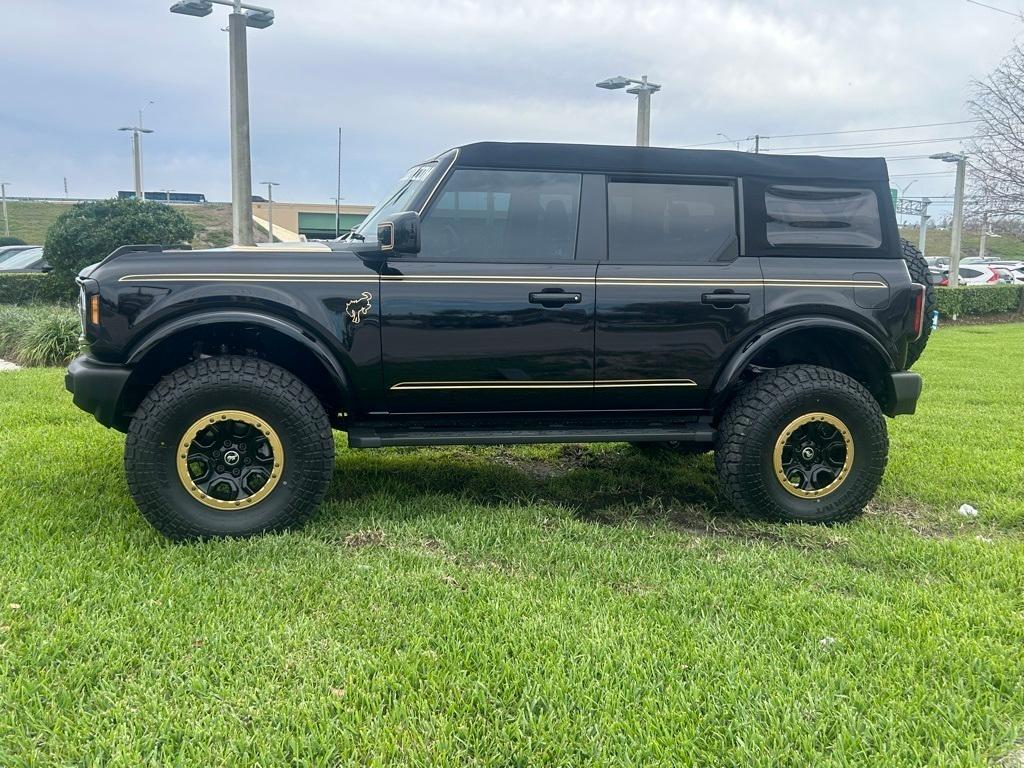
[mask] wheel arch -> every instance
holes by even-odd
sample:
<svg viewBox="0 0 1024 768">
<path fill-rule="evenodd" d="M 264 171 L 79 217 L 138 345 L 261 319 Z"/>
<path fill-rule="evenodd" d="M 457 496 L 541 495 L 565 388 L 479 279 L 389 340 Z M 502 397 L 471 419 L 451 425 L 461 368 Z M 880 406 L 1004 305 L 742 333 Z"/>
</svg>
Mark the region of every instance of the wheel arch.
<svg viewBox="0 0 1024 768">
<path fill-rule="evenodd" d="M 833 316 L 793 318 L 761 330 L 747 341 L 720 370 L 713 385 L 711 399 L 714 410 L 720 413 L 742 383 L 761 368 L 777 368 L 784 365 L 801 364 L 819 365 L 843 372 L 864 385 L 876 399 L 883 411 L 888 413 L 894 396 L 890 374 L 896 367 L 893 357 L 883 344 L 869 332 L 851 322 Z"/>
<path fill-rule="evenodd" d="M 324 342 L 308 330 L 283 318 L 261 312 L 220 310 L 188 314 L 159 326 L 134 344 L 124 363 L 133 370 L 123 390 L 116 412 L 125 429 L 129 417 L 150 389 L 165 375 L 201 355 L 240 354 L 258 357 L 288 370 L 309 386 L 318 397 L 332 421 L 337 420 L 337 414 L 350 408 L 351 389 L 346 371 Z"/>
</svg>

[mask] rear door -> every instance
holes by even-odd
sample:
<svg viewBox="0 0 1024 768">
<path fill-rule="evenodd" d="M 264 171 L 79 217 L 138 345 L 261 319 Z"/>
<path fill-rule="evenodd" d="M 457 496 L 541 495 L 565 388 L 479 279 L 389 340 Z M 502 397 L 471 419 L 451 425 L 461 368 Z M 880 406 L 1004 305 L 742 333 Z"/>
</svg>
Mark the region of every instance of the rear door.
<svg viewBox="0 0 1024 768">
<path fill-rule="evenodd" d="M 764 291 L 759 259 L 741 255 L 738 181 L 727 179 L 690 179 L 645 177 L 608 177 L 608 261 L 599 265 L 597 283 L 595 397 L 600 408 L 646 410 L 704 408 L 716 374 L 744 331 L 759 322 L 764 312 Z"/>
<path fill-rule="evenodd" d="M 419 255 L 389 259 L 381 277 L 383 368 L 387 407 L 393 413 L 513 412 L 589 408 L 593 389 L 593 355 L 596 264 L 576 261 L 582 178 L 578 173 L 461 168 L 453 172 L 421 220 L 422 249 Z"/>
</svg>

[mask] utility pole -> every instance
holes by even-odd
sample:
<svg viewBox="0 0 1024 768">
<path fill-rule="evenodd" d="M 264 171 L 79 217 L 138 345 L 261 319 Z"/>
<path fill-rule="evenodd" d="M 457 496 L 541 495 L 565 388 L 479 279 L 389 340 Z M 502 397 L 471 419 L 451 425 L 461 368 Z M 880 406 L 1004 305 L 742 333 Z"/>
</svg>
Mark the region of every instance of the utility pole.
<svg viewBox="0 0 1024 768">
<path fill-rule="evenodd" d="M 7 206 L 6 191 L 6 187 L 11 183 L 7 182 L 0 182 L 0 199 L 2 199 L 2 210 L 4 221 L 4 232 L 5 236 L 10 236 L 10 231 Z"/>
<path fill-rule="evenodd" d="M 337 191 L 335 200 L 336 202 L 336 214 L 335 219 L 336 229 L 335 238 L 340 237 L 340 218 L 341 196 L 342 153 L 342 127 L 338 127 L 338 145 L 337 168 Z"/>
<path fill-rule="evenodd" d="M 175 190 L 169 189 L 165 189 L 161 191 L 163 191 L 165 195 L 165 203 L 166 205 L 170 205 L 170 194 Z"/>
<path fill-rule="evenodd" d="M 988 233 L 988 213 L 984 212 L 982 219 L 982 229 L 980 237 L 979 252 L 979 258 L 984 258 L 986 255 L 986 241 Z"/>
<path fill-rule="evenodd" d="M 760 136 L 759 134 L 755 134 L 754 138 L 755 140 L 754 153 L 759 155 Z"/>
<path fill-rule="evenodd" d="M 919 230 L 919 249 L 924 256 L 925 252 L 927 228 L 930 217 L 927 212 L 929 206 L 931 202 L 929 198 L 922 198 L 921 203 Z"/>
<path fill-rule="evenodd" d="M 278 186 L 279 183 L 272 181 L 265 181 L 260 183 L 267 186 L 268 210 L 268 228 L 269 242 L 273 243 L 275 241 L 273 223 L 273 196 L 272 192 L 273 186 Z"/>
<path fill-rule="evenodd" d="M 69 195 L 68 185 L 68 181 L 67 176 L 63 177 L 63 183 L 65 199 L 67 199 Z"/>
</svg>

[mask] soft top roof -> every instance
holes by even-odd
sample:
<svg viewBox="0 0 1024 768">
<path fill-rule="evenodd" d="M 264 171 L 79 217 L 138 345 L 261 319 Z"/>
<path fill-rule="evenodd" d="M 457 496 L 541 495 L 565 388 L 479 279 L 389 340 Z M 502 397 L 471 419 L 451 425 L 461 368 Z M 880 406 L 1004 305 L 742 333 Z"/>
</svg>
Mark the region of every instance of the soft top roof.
<svg viewBox="0 0 1024 768">
<path fill-rule="evenodd" d="M 716 176 L 754 176 L 792 180 L 808 179 L 880 182 L 888 182 L 887 168 L 884 158 L 856 158 L 774 154 L 731 151 L 575 144 L 480 142 L 459 147 L 457 166 L 545 169 L 586 172 L 686 174 Z"/>
</svg>

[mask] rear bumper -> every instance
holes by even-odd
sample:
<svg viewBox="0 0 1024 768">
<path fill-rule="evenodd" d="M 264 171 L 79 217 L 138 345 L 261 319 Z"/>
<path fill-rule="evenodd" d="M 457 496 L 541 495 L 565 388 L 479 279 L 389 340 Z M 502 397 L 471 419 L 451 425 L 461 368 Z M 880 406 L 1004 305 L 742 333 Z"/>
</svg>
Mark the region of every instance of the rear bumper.
<svg viewBox="0 0 1024 768">
<path fill-rule="evenodd" d="M 73 401 L 76 406 L 94 416 L 98 422 L 108 427 L 124 428 L 118 419 L 118 406 L 127 382 L 131 374 L 131 369 L 123 366 L 102 363 L 86 356 L 80 356 L 70 363 L 65 379 L 65 387 L 73 396 Z"/>
<path fill-rule="evenodd" d="M 885 412 L 887 416 L 907 415 L 915 413 L 917 403 L 923 387 L 923 380 L 920 374 L 904 371 L 889 374 L 887 405 Z"/>
</svg>

